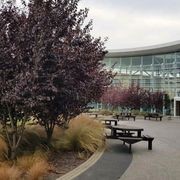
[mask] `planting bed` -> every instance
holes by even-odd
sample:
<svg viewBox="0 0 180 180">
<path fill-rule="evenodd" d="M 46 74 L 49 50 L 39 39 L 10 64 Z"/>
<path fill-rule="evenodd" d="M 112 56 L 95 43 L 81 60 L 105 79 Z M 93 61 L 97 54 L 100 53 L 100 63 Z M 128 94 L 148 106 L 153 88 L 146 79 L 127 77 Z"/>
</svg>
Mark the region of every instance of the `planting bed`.
<svg viewBox="0 0 180 180">
<path fill-rule="evenodd" d="M 51 156 L 50 161 L 49 161 L 51 166 L 54 168 L 52 168 L 53 170 L 45 177 L 43 178 L 46 180 L 54 180 L 61 176 L 62 176 L 67 173 L 74 169 L 86 161 L 89 157 L 80 158 L 77 152 L 58 152 Z"/>
</svg>

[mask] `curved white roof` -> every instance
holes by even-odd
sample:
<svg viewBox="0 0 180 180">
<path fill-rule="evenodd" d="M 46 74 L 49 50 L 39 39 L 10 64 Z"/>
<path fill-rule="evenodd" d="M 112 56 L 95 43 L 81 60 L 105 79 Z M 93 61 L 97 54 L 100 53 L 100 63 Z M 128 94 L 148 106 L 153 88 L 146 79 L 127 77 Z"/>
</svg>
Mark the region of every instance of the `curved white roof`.
<svg viewBox="0 0 180 180">
<path fill-rule="evenodd" d="M 106 57 L 126 57 L 133 56 L 150 55 L 163 54 L 168 53 L 180 51 L 180 40 L 178 41 L 176 41 L 168 43 L 157 45 L 142 47 L 126 49 L 108 50 L 108 55 L 107 53 Z"/>
</svg>

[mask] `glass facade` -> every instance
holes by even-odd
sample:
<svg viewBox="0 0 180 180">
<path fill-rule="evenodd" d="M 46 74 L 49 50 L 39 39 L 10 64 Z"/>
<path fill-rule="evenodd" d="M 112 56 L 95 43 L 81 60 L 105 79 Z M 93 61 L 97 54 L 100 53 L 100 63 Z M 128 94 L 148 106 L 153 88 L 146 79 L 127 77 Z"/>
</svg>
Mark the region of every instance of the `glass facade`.
<svg viewBox="0 0 180 180">
<path fill-rule="evenodd" d="M 131 83 L 135 83 L 140 85 L 142 87 L 150 90 L 155 91 L 159 90 L 164 91 L 169 94 L 171 99 L 173 99 L 180 91 L 180 52 L 176 52 L 174 53 L 162 54 L 145 56 L 123 57 L 119 57 L 113 58 L 105 57 L 104 61 L 107 66 L 106 65 L 107 70 L 108 68 L 112 68 L 117 74 L 114 81 L 113 82 L 115 85 L 118 84 L 125 86 L 129 86 Z"/>
</svg>

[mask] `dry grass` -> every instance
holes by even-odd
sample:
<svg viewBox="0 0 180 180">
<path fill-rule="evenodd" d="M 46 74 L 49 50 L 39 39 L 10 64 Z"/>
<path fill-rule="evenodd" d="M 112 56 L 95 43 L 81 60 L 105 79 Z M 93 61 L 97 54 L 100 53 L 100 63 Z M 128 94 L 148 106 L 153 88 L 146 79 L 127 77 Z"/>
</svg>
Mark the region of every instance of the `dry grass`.
<svg viewBox="0 0 180 180">
<path fill-rule="evenodd" d="M 46 133 L 44 129 L 45 128 L 39 125 L 27 125 L 26 129 L 29 131 L 36 132 L 37 135 L 41 137 L 46 137 Z"/>
<path fill-rule="evenodd" d="M 60 127 L 55 126 L 52 137 L 52 140 L 55 140 L 62 136 L 64 133 L 64 129 L 63 129 Z"/>
<path fill-rule="evenodd" d="M 47 137 L 44 127 L 43 127 L 39 125 L 28 125 L 26 128 L 28 132 L 35 132 L 38 136 L 42 138 L 42 137 L 45 138 Z M 63 129 L 61 127 L 57 127 L 57 125 L 54 129 L 52 137 L 52 139 L 55 139 L 63 134 Z"/>
<path fill-rule="evenodd" d="M 0 161 L 2 161 L 6 159 L 7 159 L 8 147 L 6 142 L 3 136 L 1 134 L 0 139 Z"/>
<path fill-rule="evenodd" d="M 101 123 L 94 121 L 90 118 L 86 116 L 78 116 L 78 117 L 70 121 L 69 127 L 64 134 L 64 135 L 59 138 L 59 140 L 56 145 L 59 149 L 67 150 L 82 151 L 89 152 L 91 153 L 96 151 L 98 147 L 99 147 L 102 145 L 104 137 L 103 132 L 103 127 Z"/>
<path fill-rule="evenodd" d="M 49 150 L 49 147 L 47 146 L 46 139 L 44 136 L 46 134 L 42 131 L 45 130 L 40 128 L 41 127 L 37 127 L 37 130 L 34 126 L 30 127 L 29 125 L 25 131 L 21 142 L 18 149 L 18 156 L 21 156 L 28 153 L 32 154 L 36 151 L 40 149 L 41 150 Z"/>
<path fill-rule="evenodd" d="M 15 162 L 13 166 L 9 161 L 1 162 L 0 165 L 0 179 L 5 180 L 21 180 L 19 179 L 28 180 L 37 180 L 41 179 L 44 175 L 48 173 L 49 169 L 49 165 L 47 161 L 47 156 L 43 155 L 39 152 L 34 153 L 36 154 L 21 157 L 17 159 L 16 164 Z"/>
<path fill-rule="evenodd" d="M 35 163 L 44 162 L 46 161 L 47 163 L 47 156 L 44 152 L 38 151 L 35 152 L 35 153 L 31 155 L 27 155 L 17 158 L 16 165 L 22 170 L 27 171 L 32 168 Z"/>
<path fill-rule="evenodd" d="M 18 168 L 14 167 L 15 166 L 10 167 L 6 165 L 2 166 L 0 168 L 0 179 L 5 180 L 18 180 L 22 179 L 21 177 L 22 173 L 21 172 Z"/>
<path fill-rule="evenodd" d="M 39 178 L 47 174 L 49 169 L 49 163 L 48 165 L 47 161 L 43 160 L 42 161 L 36 162 L 35 162 L 32 167 L 28 170 L 28 178 L 26 179 L 31 180 L 39 180 Z"/>
<path fill-rule="evenodd" d="M 48 173 L 49 167 L 49 165 L 47 161 L 47 155 L 39 151 L 39 152 L 34 153 L 33 155 L 29 155 L 23 156 L 17 159 L 17 166 L 19 169 L 27 174 L 26 179 L 31 180 L 37 180 L 41 177 Z"/>
<path fill-rule="evenodd" d="M 44 148 L 45 144 L 44 143 L 46 135 L 44 129 L 39 126 L 35 127 L 36 126 L 28 126 L 26 130 L 25 131 L 22 141 L 19 148 L 18 149 L 18 156 L 16 161 L 13 161 L 7 160 L 8 147 L 5 140 L 3 136 L 0 136 L 0 180 L 21 180 L 19 179 L 26 180 L 37 180 L 41 179 L 44 175 L 48 173 L 51 168 L 49 167 L 48 160 L 48 152 L 46 147 L 46 149 Z M 59 133 L 57 129 L 56 135 Z M 46 151 L 41 150 L 45 149 Z"/>
</svg>

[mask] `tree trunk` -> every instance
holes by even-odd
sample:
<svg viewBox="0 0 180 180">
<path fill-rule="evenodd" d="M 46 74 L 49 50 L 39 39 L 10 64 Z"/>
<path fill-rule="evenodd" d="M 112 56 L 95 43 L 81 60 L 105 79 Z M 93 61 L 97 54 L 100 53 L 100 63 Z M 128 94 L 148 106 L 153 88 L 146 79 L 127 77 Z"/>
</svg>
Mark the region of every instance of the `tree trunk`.
<svg viewBox="0 0 180 180">
<path fill-rule="evenodd" d="M 17 143 L 17 137 L 16 136 L 17 132 L 14 130 L 12 137 L 12 141 L 11 154 L 11 155 L 10 157 L 13 161 L 16 157 L 17 145 L 16 147 Z"/>
<path fill-rule="evenodd" d="M 15 160 L 17 152 L 17 148 L 12 148 L 11 151 L 10 158 L 11 160 Z"/>
<path fill-rule="evenodd" d="M 50 145 L 52 137 L 53 131 L 54 128 L 50 128 L 46 130 L 47 138 L 47 144 Z"/>
</svg>

